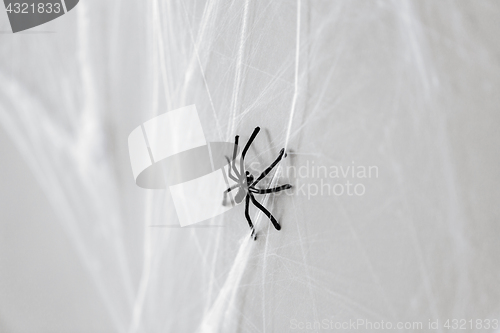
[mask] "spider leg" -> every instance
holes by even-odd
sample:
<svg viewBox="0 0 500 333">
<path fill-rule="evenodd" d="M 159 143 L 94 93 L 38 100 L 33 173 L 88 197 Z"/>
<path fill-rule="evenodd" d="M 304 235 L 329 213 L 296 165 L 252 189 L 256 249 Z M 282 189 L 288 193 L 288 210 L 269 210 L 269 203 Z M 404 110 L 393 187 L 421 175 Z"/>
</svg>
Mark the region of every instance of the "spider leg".
<svg viewBox="0 0 500 333">
<path fill-rule="evenodd" d="M 277 221 L 271 213 L 255 199 L 255 197 L 249 192 L 248 194 L 253 204 L 265 214 L 271 221 L 274 227 L 278 230 L 282 229 L 281 228 Z"/>
<path fill-rule="evenodd" d="M 234 185 L 229 188 L 225 191 L 223 192 L 226 193 L 227 193 L 231 191 L 239 186 L 239 184 L 235 184 L 237 185 Z"/>
<path fill-rule="evenodd" d="M 293 186 L 289 184 L 285 184 L 274 188 L 264 189 L 254 189 L 257 191 L 252 191 L 253 193 L 262 194 L 273 193 L 288 189 L 292 187 Z"/>
<path fill-rule="evenodd" d="M 223 195 L 222 206 L 227 206 L 227 192 L 223 192 Z"/>
<path fill-rule="evenodd" d="M 248 194 L 246 195 L 245 208 L 245 216 L 252 231 L 251 236 L 255 240 L 257 239 L 257 235 L 255 233 L 255 229 L 251 220 L 249 213 L 250 195 Z"/>
<path fill-rule="evenodd" d="M 241 178 L 241 174 L 240 173 L 237 169 L 235 163 L 237 151 L 238 144 L 239 140 L 239 136 L 237 134 L 235 137 L 235 142 L 233 152 L 233 157 L 231 162 L 231 166 L 233 169 L 234 173 L 235 173 L 237 178 Z M 241 172 L 243 172 L 242 170 Z"/>
<path fill-rule="evenodd" d="M 259 132 L 260 131 L 260 127 L 256 127 L 253 132 L 246 144 L 243 150 L 242 155 L 240 161 L 240 168 L 242 175 L 244 172 L 244 159 L 249 148 L 253 142 L 255 138 Z"/>
<path fill-rule="evenodd" d="M 228 157 L 226 155 L 226 159 L 229 165 L 228 170 L 228 174 L 229 178 L 233 180 L 234 181 L 239 183 L 239 181 L 234 175 L 233 176 L 231 171 L 232 169 L 232 164 Z"/>
<path fill-rule="evenodd" d="M 253 142 L 256 136 L 259 132 L 260 131 L 260 127 L 256 127 L 253 132 L 243 150 L 242 154 L 242 158 L 244 158 L 246 154 L 246 153 Z"/>
<path fill-rule="evenodd" d="M 284 152 L 284 148 L 282 148 L 279 154 L 279 155 L 273 163 L 263 172 L 261 174 L 251 185 L 255 185 L 267 175 L 281 160 L 283 158 Z"/>
<path fill-rule="evenodd" d="M 222 204 L 223 206 L 227 206 L 227 199 L 228 193 L 239 186 L 239 184 L 235 184 L 237 185 L 234 185 L 229 188 L 223 192 L 223 199 Z"/>
</svg>

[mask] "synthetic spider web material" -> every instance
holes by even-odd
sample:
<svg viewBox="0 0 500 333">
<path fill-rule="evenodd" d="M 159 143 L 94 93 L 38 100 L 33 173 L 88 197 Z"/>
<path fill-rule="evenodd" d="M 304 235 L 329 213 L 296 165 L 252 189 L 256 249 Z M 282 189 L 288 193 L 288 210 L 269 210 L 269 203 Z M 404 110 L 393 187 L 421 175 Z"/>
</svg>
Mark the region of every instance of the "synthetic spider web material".
<svg viewBox="0 0 500 333">
<path fill-rule="evenodd" d="M 423 322 L 451 319 L 490 319 L 499 317 L 500 273 L 498 231 L 499 202 L 498 113 L 500 82 L 499 7 L 496 1 L 193 1 L 108 1 L 84 0 L 69 14 L 37 29 L 43 33 L 0 35 L 0 121 L 5 153 L 2 164 L 2 241 L 0 331 L 74 331 L 75 326 L 89 332 L 282 332 L 312 323 L 341 322 L 360 319 L 373 322 Z M 127 149 L 127 137 L 132 129 L 157 115 L 192 103 L 197 105 L 207 140 L 231 142 L 234 136 L 260 126 L 264 129 L 249 150 L 246 167 L 256 172 L 271 163 L 283 146 L 289 153 L 266 186 L 290 182 L 294 187 L 293 195 L 265 196 L 260 200 L 279 220 L 283 230 L 276 232 L 265 216 L 255 210 L 252 217 L 260 237 L 256 243 L 250 239 L 242 205 L 197 227 L 180 229 L 168 190 L 142 190 L 133 183 Z M 0 22 L 4 30 L 10 30 L 5 16 Z"/>
</svg>

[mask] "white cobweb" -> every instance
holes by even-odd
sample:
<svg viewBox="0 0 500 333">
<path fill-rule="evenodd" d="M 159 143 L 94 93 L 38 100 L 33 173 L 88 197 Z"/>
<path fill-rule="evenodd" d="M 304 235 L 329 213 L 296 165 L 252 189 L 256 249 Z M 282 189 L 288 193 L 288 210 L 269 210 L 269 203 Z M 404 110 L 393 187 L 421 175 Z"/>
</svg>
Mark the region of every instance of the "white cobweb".
<svg viewBox="0 0 500 333">
<path fill-rule="evenodd" d="M 498 136 L 500 95 L 499 5 L 493 1 L 178 1 L 109 1 L 83 0 L 72 12 L 37 30 L 54 30 L 53 34 L 2 35 L 0 74 L 0 124 L 24 157 L 44 191 L 85 268 L 99 295 L 93 302 L 104 304 L 107 320 L 91 323 L 98 330 L 125 332 L 284 332 L 300 324 L 364 319 L 374 322 L 422 322 L 425 332 L 429 320 L 498 318 L 500 312 L 499 183 Z M 376 166 L 379 177 L 347 179 L 364 185 L 365 195 L 312 195 L 323 184 L 345 183 L 346 179 L 314 176 L 273 178 L 272 184 L 293 183 L 296 194 L 260 198 L 283 225 L 279 232 L 254 208 L 250 211 L 260 237 L 252 242 L 242 204 L 209 223 L 218 227 L 194 228 L 152 227 L 179 223 L 168 190 L 146 190 L 135 186 L 128 157 L 127 136 L 135 127 L 161 113 L 195 103 L 208 141 L 232 141 L 237 133 L 244 143 L 257 125 L 263 129 L 250 151 L 246 165 L 257 165 L 254 173 L 271 163 L 283 146 L 290 152 L 279 168 L 283 171 L 290 167 Z M 10 331 L 36 331 L 37 323 L 23 323 L 29 315 L 0 313 L 0 319 Z M 72 325 L 61 320 L 48 326 L 47 333 Z M 54 288 L 78 288 L 74 280 Z M 1 27 L 9 28 L 5 17 Z"/>
</svg>

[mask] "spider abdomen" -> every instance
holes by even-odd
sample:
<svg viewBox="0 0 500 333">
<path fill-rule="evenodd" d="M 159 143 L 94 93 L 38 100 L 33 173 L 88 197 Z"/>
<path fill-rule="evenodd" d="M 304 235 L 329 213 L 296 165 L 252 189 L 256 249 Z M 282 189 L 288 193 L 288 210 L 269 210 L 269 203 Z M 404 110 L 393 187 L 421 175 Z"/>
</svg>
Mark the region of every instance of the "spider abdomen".
<svg viewBox="0 0 500 333">
<path fill-rule="evenodd" d="M 247 189 L 241 186 L 238 191 L 234 199 L 237 204 L 241 203 L 245 197 L 247 193 Z"/>
</svg>

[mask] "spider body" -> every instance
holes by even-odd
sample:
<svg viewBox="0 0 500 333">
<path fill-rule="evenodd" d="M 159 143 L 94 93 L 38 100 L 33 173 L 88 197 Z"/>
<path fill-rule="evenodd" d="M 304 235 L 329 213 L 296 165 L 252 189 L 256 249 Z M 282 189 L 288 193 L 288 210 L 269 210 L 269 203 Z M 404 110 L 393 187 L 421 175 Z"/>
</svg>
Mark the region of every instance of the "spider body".
<svg viewBox="0 0 500 333">
<path fill-rule="evenodd" d="M 244 148 L 242 154 L 240 161 L 240 169 L 236 167 L 235 162 L 239 138 L 239 136 L 235 136 L 235 144 L 233 152 L 233 158 L 230 162 L 228 157 L 229 166 L 228 171 L 229 178 L 238 183 L 224 191 L 224 195 L 238 187 L 238 191 L 234 199 L 237 204 L 238 204 L 245 200 L 245 216 L 251 230 L 252 230 L 251 235 L 255 240 L 257 238 L 253 224 L 249 214 L 250 201 L 269 218 L 273 225 L 277 230 L 281 230 L 281 226 L 270 212 L 255 199 L 254 194 L 266 194 L 273 193 L 288 189 L 293 187 L 289 184 L 282 185 L 274 188 L 262 189 L 255 187 L 281 160 L 287 154 L 284 154 L 284 148 L 280 151 L 279 155 L 273 163 L 264 171 L 260 175 L 257 179 L 248 171 L 244 171 L 244 159 L 248 150 L 256 136 L 259 132 L 260 128 L 256 127 L 250 138 Z M 235 175 L 232 174 L 233 171 Z"/>
</svg>

